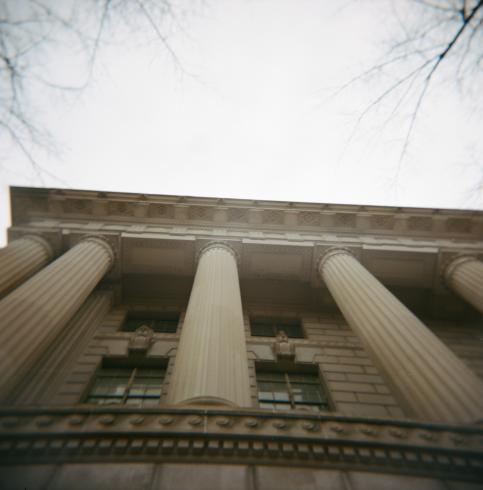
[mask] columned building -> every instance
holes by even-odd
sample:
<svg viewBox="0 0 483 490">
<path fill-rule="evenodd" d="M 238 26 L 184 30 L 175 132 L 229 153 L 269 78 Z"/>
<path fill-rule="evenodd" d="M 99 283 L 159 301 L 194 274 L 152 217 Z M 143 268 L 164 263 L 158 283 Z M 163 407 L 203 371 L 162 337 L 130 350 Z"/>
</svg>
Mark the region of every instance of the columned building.
<svg viewBox="0 0 483 490">
<path fill-rule="evenodd" d="M 261 201 L 28 188 L 11 188 L 12 224 L 8 244 L 0 253 L 0 489 L 207 489 L 280 490 L 297 488 L 346 490 L 399 489 L 466 490 L 480 488 L 483 478 L 483 212 Z"/>
</svg>

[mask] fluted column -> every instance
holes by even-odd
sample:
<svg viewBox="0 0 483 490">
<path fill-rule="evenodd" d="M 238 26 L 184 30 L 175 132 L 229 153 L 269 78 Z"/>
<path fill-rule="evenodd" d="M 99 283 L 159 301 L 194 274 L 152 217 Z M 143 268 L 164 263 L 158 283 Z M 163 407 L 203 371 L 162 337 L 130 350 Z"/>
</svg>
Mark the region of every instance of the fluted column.
<svg viewBox="0 0 483 490">
<path fill-rule="evenodd" d="M 47 241 L 39 236 L 35 235 L 27 235 L 9 243 L 6 247 L 0 249 L 0 298 L 8 292 L 23 282 L 48 263 L 54 256 L 53 249 Z"/>
<path fill-rule="evenodd" d="M 178 348 L 173 375 L 169 387 L 169 402 L 174 403 L 217 403 L 244 406 L 250 406 L 250 393 L 246 346 L 236 256 L 234 251 L 228 246 L 222 243 L 211 243 L 201 251 Z"/>
<path fill-rule="evenodd" d="M 113 263 L 114 255 L 109 244 L 100 238 L 90 237 L 83 240 L 62 256 L 39 272 L 0 301 L 0 401 L 5 401 L 21 379 L 29 373 L 30 369 L 82 304 Z"/>
<path fill-rule="evenodd" d="M 444 274 L 446 282 L 450 288 L 476 308 L 479 312 L 483 313 L 483 262 L 472 256 L 461 256 L 453 260 L 445 269 Z"/>
<path fill-rule="evenodd" d="M 483 417 L 483 384 L 469 368 L 458 358 L 413 314 L 346 250 L 336 249 L 326 253 L 319 262 L 319 272 L 348 323 L 363 342 L 380 368 L 387 376 L 394 390 L 416 417 L 434 421 L 449 422 L 473 422 Z"/>
</svg>

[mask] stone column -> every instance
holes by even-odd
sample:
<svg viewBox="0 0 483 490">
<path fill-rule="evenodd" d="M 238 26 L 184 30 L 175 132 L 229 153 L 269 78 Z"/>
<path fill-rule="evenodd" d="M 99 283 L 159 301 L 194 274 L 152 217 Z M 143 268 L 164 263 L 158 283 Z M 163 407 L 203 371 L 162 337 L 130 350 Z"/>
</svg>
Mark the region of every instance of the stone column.
<svg viewBox="0 0 483 490">
<path fill-rule="evenodd" d="M 5 401 L 23 377 L 28 375 L 31 368 L 83 303 L 114 262 L 114 254 L 107 242 L 100 238 L 90 237 L 83 240 L 62 256 L 39 272 L 0 301 L 0 401 Z"/>
<path fill-rule="evenodd" d="M 476 308 L 479 312 L 483 313 L 483 262 L 479 261 L 476 257 L 470 256 L 461 256 L 456 258 L 445 268 L 444 273 L 445 280 L 450 288 Z"/>
<path fill-rule="evenodd" d="M 208 244 L 201 252 L 179 343 L 174 369 L 169 388 L 168 400 L 172 403 L 227 404 L 245 407 L 250 406 L 250 393 L 245 336 L 236 255 L 234 251 L 226 244 L 216 242 Z"/>
<path fill-rule="evenodd" d="M 323 255 L 319 263 L 319 272 L 348 323 L 364 343 L 376 363 L 386 375 L 395 392 L 415 417 L 433 421 L 453 423 L 472 423 L 483 416 L 483 382 L 458 358 L 413 314 L 345 249 L 334 249 Z"/>
<path fill-rule="evenodd" d="M 6 247 L 0 249 L 0 297 L 1 297 L 33 275 L 36 272 L 46 265 L 54 256 L 53 249 L 47 241 L 39 236 L 33 235 L 27 235 L 9 243 Z"/>
</svg>

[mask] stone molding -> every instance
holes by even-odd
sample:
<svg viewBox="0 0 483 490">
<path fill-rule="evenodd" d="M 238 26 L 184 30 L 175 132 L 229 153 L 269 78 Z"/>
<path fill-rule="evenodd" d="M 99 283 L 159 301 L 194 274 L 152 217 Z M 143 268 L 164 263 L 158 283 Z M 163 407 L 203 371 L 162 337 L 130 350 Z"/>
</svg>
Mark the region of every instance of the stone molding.
<svg viewBox="0 0 483 490">
<path fill-rule="evenodd" d="M 454 210 L 399 208 L 384 206 L 368 206 L 262 201 L 231 199 L 206 198 L 118 193 L 104 193 L 93 191 L 85 191 L 46 189 L 12 188 L 12 200 L 14 211 L 14 224 L 27 223 L 32 217 L 43 216 L 47 217 L 106 218 L 117 220 L 169 221 L 181 219 L 195 225 L 201 222 L 214 224 L 219 222 L 231 226 L 263 226 L 280 229 L 287 226 L 305 231 L 309 229 L 320 230 L 349 231 L 421 236 L 466 236 L 474 239 L 480 236 L 483 229 L 483 214 L 475 211 L 465 212 Z M 183 205 L 186 211 L 181 215 L 176 211 Z M 256 214 L 258 219 L 252 219 Z"/>
<path fill-rule="evenodd" d="M 356 469 L 444 477 L 480 482 L 483 475 L 483 429 L 478 427 L 422 423 L 404 420 L 386 420 L 338 416 L 329 414 L 273 413 L 268 411 L 182 408 L 144 409 L 89 406 L 57 408 L 21 408 L 0 410 L 0 456 L 4 464 L 75 462 L 90 461 L 94 457 L 96 461 L 131 460 L 154 461 L 160 459 L 179 462 L 190 461 L 194 456 L 198 462 L 251 463 L 305 466 L 327 466 L 346 469 Z"/>
</svg>

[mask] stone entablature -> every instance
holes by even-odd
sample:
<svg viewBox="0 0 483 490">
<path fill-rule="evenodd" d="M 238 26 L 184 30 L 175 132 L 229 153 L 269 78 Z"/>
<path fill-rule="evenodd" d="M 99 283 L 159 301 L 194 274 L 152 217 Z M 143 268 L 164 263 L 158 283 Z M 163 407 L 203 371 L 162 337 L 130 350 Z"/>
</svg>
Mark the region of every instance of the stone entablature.
<svg viewBox="0 0 483 490">
<path fill-rule="evenodd" d="M 0 455 L 4 464 L 48 463 L 103 461 L 158 461 L 187 462 L 192 460 L 236 464 L 289 464 L 293 466 L 318 467 L 322 464 L 333 468 L 437 476 L 479 482 L 483 476 L 483 430 L 472 426 L 458 426 L 398 420 L 389 420 L 294 413 L 271 413 L 253 410 L 178 409 L 174 408 L 136 410 L 127 408 L 103 407 L 77 407 L 40 408 L 0 409 Z"/>
<path fill-rule="evenodd" d="M 28 222 L 35 218 L 57 218 L 95 221 L 108 218 L 110 222 L 127 222 L 169 224 L 175 222 L 179 225 L 203 225 L 241 228 L 302 231 L 310 231 L 386 235 L 445 237 L 467 239 L 480 239 L 483 234 L 483 213 L 478 211 L 465 211 L 421 208 L 303 203 L 152 195 L 109 192 L 22 188 L 11 188 L 14 225 Z"/>
<path fill-rule="evenodd" d="M 309 240 L 301 236 L 297 238 L 288 232 L 276 239 L 270 236 L 269 232 L 256 232 L 257 236 L 253 236 L 253 232 L 240 230 L 240 235 L 227 234 L 227 228 L 198 229 L 175 226 L 161 230 L 139 229 L 143 226 L 125 224 L 117 226 L 115 230 L 106 221 L 101 229 L 94 230 L 91 223 L 65 223 L 49 220 L 44 223 L 40 222 L 21 226 L 13 225 L 9 231 L 10 241 L 34 234 L 55 245 L 56 254 L 67 251 L 85 238 L 97 237 L 108 243 L 114 254 L 114 265 L 106 278 L 110 280 L 119 280 L 122 273 L 146 274 L 164 274 L 193 277 L 198 255 L 203 248 L 213 241 L 226 243 L 236 251 L 240 278 L 268 278 L 310 282 L 313 287 L 320 287 L 321 283 L 317 271 L 317 265 L 320 258 L 327 250 L 346 248 L 367 268 L 389 285 L 417 287 L 434 290 L 436 294 L 445 294 L 446 287 L 442 271 L 450 261 L 462 254 L 467 254 L 483 261 L 483 241 L 473 242 L 456 242 L 444 239 L 437 239 L 421 241 L 400 237 L 397 242 L 387 237 L 360 236 L 356 237 L 339 237 L 326 233 Z"/>
</svg>

